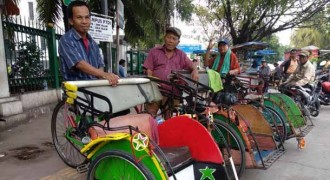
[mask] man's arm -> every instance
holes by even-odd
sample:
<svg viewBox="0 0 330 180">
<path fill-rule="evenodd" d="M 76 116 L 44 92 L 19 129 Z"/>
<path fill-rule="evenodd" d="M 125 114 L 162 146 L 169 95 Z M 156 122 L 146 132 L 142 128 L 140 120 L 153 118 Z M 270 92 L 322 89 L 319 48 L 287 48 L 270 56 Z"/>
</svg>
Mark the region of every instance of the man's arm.
<svg viewBox="0 0 330 180">
<path fill-rule="evenodd" d="M 116 85 L 118 82 L 119 77 L 116 75 L 111 73 L 107 73 L 103 71 L 103 67 L 98 69 L 92 66 L 85 61 L 83 60 L 82 60 L 78 62 L 75 67 L 81 71 L 87 74 L 89 74 L 98 77 L 98 78 L 107 79 L 111 85 Z"/>
</svg>

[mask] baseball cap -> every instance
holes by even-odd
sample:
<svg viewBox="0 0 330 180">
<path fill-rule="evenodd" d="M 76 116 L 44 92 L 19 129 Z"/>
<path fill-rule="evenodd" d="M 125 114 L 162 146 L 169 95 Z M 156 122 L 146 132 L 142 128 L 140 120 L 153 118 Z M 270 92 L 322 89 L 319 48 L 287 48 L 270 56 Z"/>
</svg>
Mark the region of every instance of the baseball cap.
<svg viewBox="0 0 330 180">
<path fill-rule="evenodd" d="M 291 52 L 292 53 L 296 53 L 297 49 L 291 49 L 290 53 Z"/>
<path fill-rule="evenodd" d="M 166 29 L 166 33 L 171 32 L 178 36 L 180 39 L 181 34 L 181 30 L 175 27 L 169 27 Z"/>
<path fill-rule="evenodd" d="M 219 40 L 218 41 L 218 45 L 221 43 L 223 43 L 227 45 L 229 45 L 229 41 L 226 39 L 221 39 Z"/>
<path fill-rule="evenodd" d="M 307 57 L 311 54 L 307 51 L 305 50 L 302 50 L 299 54 L 299 56 L 303 56 Z"/>
<path fill-rule="evenodd" d="M 266 60 L 264 59 L 262 59 L 261 62 L 266 62 Z"/>
</svg>

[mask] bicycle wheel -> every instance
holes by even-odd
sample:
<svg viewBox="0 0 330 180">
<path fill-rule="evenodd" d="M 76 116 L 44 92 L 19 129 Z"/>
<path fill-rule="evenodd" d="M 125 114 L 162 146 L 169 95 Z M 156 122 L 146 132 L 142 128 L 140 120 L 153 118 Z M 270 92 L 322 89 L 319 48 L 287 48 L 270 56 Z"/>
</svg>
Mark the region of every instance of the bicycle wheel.
<svg viewBox="0 0 330 180">
<path fill-rule="evenodd" d="M 284 120 L 278 112 L 274 109 L 270 107 L 265 106 L 266 112 L 263 113 L 265 117 L 268 121 L 270 124 L 272 128 L 274 133 L 275 133 L 275 140 L 279 142 L 281 146 L 284 143 L 287 138 L 287 128 L 286 124 Z M 269 121 L 269 120 L 271 120 L 267 118 L 271 118 L 273 120 Z"/>
<path fill-rule="evenodd" d="M 235 129 L 230 126 L 230 125 L 223 121 L 218 119 L 214 119 L 214 123 L 217 128 L 221 131 L 221 134 L 215 130 L 212 131 L 212 135 L 217 143 L 219 147 L 223 156 L 226 166 L 230 179 L 235 179 L 229 158 L 229 155 L 226 146 L 226 144 L 228 144 L 228 148 L 230 153 L 233 158 L 236 170 L 238 177 L 242 175 L 245 170 L 246 161 L 245 156 L 245 146 L 241 137 Z M 206 124 L 205 120 L 201 123 Z M 222 133 L 223 137 L 221 135 Z"/>
<path fill-rule="evenodd" d="M 155 179 L 149 170 L 145 168 L 141 161 L 137 162 L 132 155 L 126 153 L 126 152 L 115 150 L 111 151 L 107 151 L 101 154 L 94 159 L 90 165 L 87 178 L 88 180 L 92 180 L 96 179 L 100 180 L 104 179 L 109 180 L 125 179 L 126 180 L 144 180 L 146 179 L 151 180 Z"/>
<path fill-rule="evenodd" d="M 80 153 L 81 148 L 77 143 L 81 143 L 81 138 L 77 134 L 74 127 L 73 127 L 68 118 L 75 119 L 77 114 L 77 109 L 73 106 L 65 103 L 65 101 L 60 101 L 56 106 L 54 110 L 52 115 L 51 126 L 52 139 L 56 150 L 61 159 L 69 166 L 75 168 L 80 165 L 86 162 L 87 160 L 86 156 Z M 73 139 L 69 140 L 67 136 Z"/>
</svg>

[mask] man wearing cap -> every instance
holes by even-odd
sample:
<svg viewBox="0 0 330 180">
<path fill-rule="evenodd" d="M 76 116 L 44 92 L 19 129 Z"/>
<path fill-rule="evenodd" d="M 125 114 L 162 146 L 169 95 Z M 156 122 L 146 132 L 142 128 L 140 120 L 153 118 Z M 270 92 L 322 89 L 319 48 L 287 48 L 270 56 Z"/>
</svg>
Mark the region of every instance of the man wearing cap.
<svg viewBox="0 0 330 180">
<path fill-rule="evenodd" d="M 264 59 L 262 59 L 261 63 L 262 63 L 259 69 L 259 77 L 264 80 L 263 85 L 263 93 L 267 92 L 268 90 L 269 83 L 270 77 L 270 67 L 268 65 L 266 60 Z"/>
<path fill-rule="evenodd" d="M 210 50 L 212 49 L 213 45 L 212 40 L 210 40 L 207 49 L 204 59 L 204 66 L 212 69 L 218 72 L 222 75 L 231 74 L 239 74 L 240 72 L 240 66 L 238 60 L 238 59 L 234 53 L 230 51 L 228 40 L 224 39 L 222 39 L 218 41 L 218 49 L 219 53 L 214 57 L 212 58 L 208 57 L 210 56 Z"/>
<path fill-rule="evenodd" d="M 149 76 L 153 76 L 158 78 L 162 80 L 168 81 L 169 76 L 172 71 L 187 70 L 191 71 L 191 78 L 197 81 L 198 79 L 198 72 L 197 68 L 184 52 L 181 50 L 176 48 L 180 41 L 181 32 L 179 28 L 174 27 L 170 27 L 166 29 L 166 33 L 164 37 L 164 45 L 159 47 L 155 47 L 149 51 L 147 58 L 144 62 L 143 66 L 146 70 L 146 74 Z M 164 85 L 162 85 L 163 88 L 171 88 Z M 164 97 L 162 102 L 166 101 L 166 97 Z M 152 112 L 148 112 L 154 115 L 155 112 Z"/>
<path fill-rule="evenodd" d="M 309 60 L 309 52 L 304 50 L 302 50 L 299 54 L 299 64 L 295 72 L 282 84 L 287 85 L 303 86 L 313 82 L 315 78 L 315 69 L 311 62 Z"/>
<path fill-rule="evenodd" d="M 299 64 L 296 54 L 296 49 L 292 49 L 290 52 L 290 56 L 289 59 L 282 63 L 280 66 L 282 68 L 283 72 L 284 80 L 285 80 L 292 74 L 293 74 L 298 66 L 298 62 Z"/>
</svg>

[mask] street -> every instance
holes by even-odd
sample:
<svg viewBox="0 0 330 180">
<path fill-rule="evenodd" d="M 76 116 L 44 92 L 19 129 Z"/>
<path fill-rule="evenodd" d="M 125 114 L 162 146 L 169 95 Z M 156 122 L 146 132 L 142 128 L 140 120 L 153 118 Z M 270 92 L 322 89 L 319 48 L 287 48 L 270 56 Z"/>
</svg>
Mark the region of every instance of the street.
<svg viewBox="0 0 330 180">
<path fill-rule="evenodd" d="M 52 146 L 51 133 L 50 129 L 51 113 L 48 113 L 32 119 L 27 123 L 0 133 L 0 172 L 2 180 L 27 180 L 41 179 L 45 180 L 52 179 L 85 179 L 87 174 L 78 174 L 75 169 L 70 168 L 63 163 Z M 320 114 L 317 118 L 313 118 L 315 127 L 311 131 L 306 138 L 306 148 L 301 150 L 297 149 L 297 142 L 294 138 L 285 142 L 286 153 L 281 157 L 267 170 L 253 169 L 247 169 L 241 178 L 243 180 L 292 180 L 296 179 L 303 180 L 321 180 L 328 179 L 330 175 L 330 144 L 328 138 L 330 135 L 330 125 L 329 120 L 330 110 L 330 106 L 326 107 L 323 106 Z"/>
</svg>

